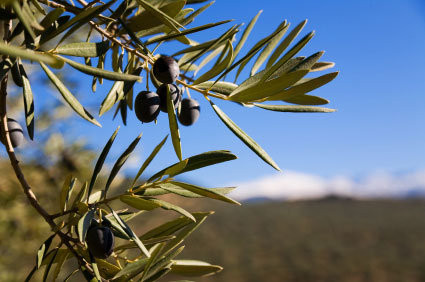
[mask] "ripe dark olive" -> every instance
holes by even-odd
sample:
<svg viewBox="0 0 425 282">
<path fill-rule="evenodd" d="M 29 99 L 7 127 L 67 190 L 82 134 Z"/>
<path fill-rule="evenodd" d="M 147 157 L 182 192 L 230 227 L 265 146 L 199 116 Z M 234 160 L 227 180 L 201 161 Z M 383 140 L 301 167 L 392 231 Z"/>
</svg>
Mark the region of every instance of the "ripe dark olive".
<svg viewBox="0 0 425 282">
<path fill-rule="evenodd" d="M 97 258 L 102 259 L 106 259 L 112 254 L 114 245 L 114 237 L 112 231 L 108 227 L 104 226 L 96 226 L 89 229 L 86 236 L 86 242 L 89 250 L 91 254 Z"/>
<path fill-rule="evenodd" d="M 155 62 L 153 66 L 153 73 L 156 79 L 161 82 L 164 83 L 171 84 L 175 82 L 175 81 L 178 77 L 180 73 L 179 67 L 178 64 L 175 59 L 169 56 L 160 56 Z"/>
<path fill-rule="evenodd" d="M 23 130 L 19 123 L 15 120 L 10 118 L 8 118 L 7 124 L 10 138 L 11 140 L 12 145 L 14 148 L 20 146 L 24 138 L 24 135 Z M 4 145 L 5 143 L 2 137 L 1 140 L 1 141 Z"/>
<path fill-rule="evenodd" d="M 162 84 L 157 90 L 157 94 L 159 95 L 160 99 L 160 110 L 167 113 L 167 86 L 169 87 L 172 100 L 174 105 L 175 110 L 178 106 L 181 100 L 181 96 L 180 89 L 174 84 Z"/>
<path fill-rule="evenodd" d="M 135 100 L 134 107 L 137 118 L 141 121 L 146 123 L 151 122 L 156 119 L 160 111 L 160 99 L 157 93 L 153 92 L 145 91 L 141 91 L 137 96 Z"/>
<path fill-rule="evenodd" d="M 198 102 L 195 100 L 186 98 L 182 100 L 181 105 L 180 112 L 178 116 L 178 119 L 181 124 L 187 126 L 191 125 L 196 122 L 199 117 L 200 113 L 200 106 Z"/>
</svg>

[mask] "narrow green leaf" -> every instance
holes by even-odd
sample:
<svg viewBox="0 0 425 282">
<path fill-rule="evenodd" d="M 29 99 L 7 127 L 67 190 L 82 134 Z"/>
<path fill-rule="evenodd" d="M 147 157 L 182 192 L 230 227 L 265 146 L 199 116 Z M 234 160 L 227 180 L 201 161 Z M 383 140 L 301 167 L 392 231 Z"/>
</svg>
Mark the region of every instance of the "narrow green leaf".
<svg viewBox="0 0 425 282">
<path fill-rule="evenodd" d="M 88 190 L 88 194 L 87 199 L 89 199 L 89 195 L 90 196 L 95 183 L 98 175 L 101 170 L 103 165 L 106 158 L 115 139 L 119 129 L 119 127 L 117 127 L 117 128 L 112 135 L 108 141 L 105 145 L 96 163 L 90 182 Z"/>
<path fill-rule="evenodd" d="M 283 99 L 283 101 L 294 104 L 299 105 L 324 105 L 329 103 L 329 100 L 316 96 L 308 95 L 304 94 L 302 95 L 298 95 L 288 99 Z"/>
<path fill-rule="evenodd" d="M 223 51 L 226 46 L 225 45 L 221 45 L 221 46 L 217 48 L 214 50 L 209 54 L 200 62 L 198 66 L 195 70 L 194 75 L 196 76 L 201 69 L 209 62 L 223 52 Z"/>
<path fill-rule="evenodd" d="M 216 1 L 210 1 L 212 2 L 208 3 L 195 11 L 187 17 L 185 18 L 181 21 L 181 25 L 185 26 L 193 22 L 194 19 L 200 14 L 213 4 Z M 191 2 L 187 0 L 186 1 L 186 3 L 188 4 Z"/>
<path fill-rule="evenodd" d="M 71 279 L 73 275 L 79 271 L 79 269 L 76 269 L 68 275 L 63 282 L 66 282 L 70 280 L 68 279 Z"/>
<path fill-rule="evenodd" d="M 63 8 L 57 8 L 52 10 L 41 20 L 40 25 L 45 29 L 49 28 L 65 11 L 65 9 Z M 42 32 L 37 32 L 35 33 L 39 34 Z"/>
<path fill-rule="evenodd" d="M 247 54 L 235 63 L 232 64 L 226 71 L 221 74 L 217 80 L 218 81 L 239 65 L 239 66 L 238 70 L 236 74 L 235 80 L 236 82 L 237 78 L 243 69 L 248 63 L 255 55 L 256 54 L 276 36 L 279 34 L 279 33 L 283 28 L 278 29 L 268 36 L 264 38 L 255 44 L 247 53 Z"/>
<path fill-rule="evenodd" d="M 24 69 L 22 64 L 18 58 L 19 67 L 22 80 L 23 84 L 23 95 L 24 105 L 25 117 L 28 134 L 31 140 L 33 140 L 34 134 L 34 100 L 32 91 L 28 77 Z"/>
<path fill-rule="evenodd" d="M 228 96 L 230 100 L 237 102 L 248 102 L 262 99 L 273 95 L 279 93 L 285 89 L 291 86 L 298 81 L 307 74 L 310 70 L 301 70 L 285 74 L 275 79 L 267 81 L 263 83 L 260 82 L 253 85 L 241 86 L 237 88 Z"/>
<path fill-rule="evenodd" d="M 156 281 L 156 279 L 164 275 L 164 269 L 167 273 L 169 271 L 170 267 L 174 262 L 172 260 L 182 252 L 185 246 L 181 246 L 180 248 L 170 251 L 167 253 L 162 257 L 150 268 L 149 273 L 146 274 L 144 282 L 145 281 L 149 282 L 153 281 Z M 160 255 L 164 249 L 165 248 L 161 248 L 160 251 Z"/>
<path fill-rule="evenodd" d="M 234 53 L 234 57 L 235 59 L 244 45 L 255 24 L 258 18 L 261 14 L 263 11 L 264 10 L 260 10 L 249 23 L 247 27 L 245 29 L 241 37 L 241 38 L 235 48 Z"/>
<path fill-rule="evenodd" d="M 262 78 L 263 83 L 265 81 L 274 74 L 277 69 L 278 69 L 287 62 L 295 55 L 311 40 L 315 33 L 312 31 L 304 37 L 294 46 L 280 59 L 279 60 L 275 65 L 271 66 L 264 76 Z"/>
<path fill-rule="evenodd" d="M 59 68 L 64 65 L 61 61 L 49 54 L 41 52 L 37 52 L 32 50 L 27 49 L 23 49 L 19 47 L 6 44 L 2 42 L 0 42 L 0 54 L 8 55 L 15 58 L 18 57 L 22 59 L 26 59 L 28 60 L 40 62 L 44 62 L 56 68 Z"/>
<path fill-rule="evenodd" d="M 65 211 L 67 207 L 67 203 L 72 193 L 76 180 L 76 179 L 71 176 L 73 175 L 68 175 L 63 185 L 60 196 L 60 210 L 61 212 Z"/>
<path fill-rule="evenodd" d="M 219 151 L 211 151 L 190 157 L 180 162 L 170 166 L 162 170 L 149 178 L 148 182 L 158 178 L 164 175 L 167 170 L 170 171 L 170 169 L 174 168 L 187 161 L 181 170 L 177 170 L 170 175 L 170 177 L 190 171 L 194 170 L 219 163 L 229 161 L 238 158 L 233 154 L 228 151 L 221 150 Z"/>
<path fill-rule="evenodd" d="M 128 22 L 128 27 L 135 32 L 139 32 L 145 30 L 151 29 L 165 24 L 160 13 L 154 14 L 156 11 L 146 9 L 146 10 L 130 18 Z M 168 16 L 168 19 L 173 19 L 173 23 L 175 21 L 174 19 L 184 6 L 186 1 L 174 1 L 161 7 L 159 7 L 159 11 Z M 142 36 L 136 35 L 140 38 Z"/>
<path fill-rule="evenodd" d="M 230 40 L 228 40 L 226 46 L 227 47 L 223 50 L 223 54 L 227 52 L 227 54 L 225 58 L 211 69 L 202 75 L 192 83 L 195 85 L 204 82 L 218 75 L 223 71 L 230 65 L 233 58 L 233 47 Z"/>
<path fill-rule="evenodd" d="M 152 210 L 160 207 L 161 205 L 157 203 L 150 201 L 150 200 L 139 197 L 127 195 L 123 195 L 121 196 L 120 197 L 120 201 L 130 206 L 139 210 Z"/>
<path fill-rule="evenodd" d="M 237 33 L 239 25 L 234 25 L 228 30 L 219 37 L 211 42 L 212 43 L 206 47 L 208 48 L 202 49 L 187 61 L 183 63 L 181 63 L 181 67 L 191 62 L 194 62 L 203 55 L 208 52 L 217 48 L 223 44 L 227 43 L 227 40 L 233 37 L 235 33 Z"/>
<path fill-rule="evenodd" d="M 44 272 L 43 277 L 43 282 L 47 281 L 48 276 L 51 268 L 56 258 L 56 256 L 57 256 L 60 249 L 58 248 L 57 247 L 54 251 L 52 259 L 47 265 Z"/>
<path fill-rule="evenodd" d="M 217 192 L 213 189 L 209 189 L 194 185 L 186 183 L 173 181 L 169 183 L 179 186 L 184 189 L 202 196 L 222 201 L 229 203 L 240 205 L 240 203 L 218 192 Z"/>
<path fill-rule="evenodd" d="M 36 265 L 38 270 L 38 267 L 39 269 L 49 249 L 53 239 L 54 238 L 56 234 L 53 234 L 41 245 L 37 252 Z"/>
<path fill-rule="evenodd" d="M 304 106 L 284 105 L 275 105 L 261 104 L 257 104 L 255 103 L 254 105 L 261 108 L 272 111 L 284 112 L 303 113 L 322 113 L 335 112 L 336 110 L 334 109 L 318 107 L 308 106 Z"/>
<path fill-rule="evenodd" d="M 238 85 L 230 82 L 218 81 L 217 82 L 213 81 L 205 81 L 195 86 L 200 89 L 205 90 L 213 91 L 220 94 L 228 96 L 229 95 L 238 87 Z"/>
<path fill-rule="evenodd" d="M 176 232 L 189 225 L 194 224 L 189 218 L 183 216 L 165 223 L 160 225 L 145 233 L 144 235 L 140 236 L 140 239 L 145 240 L 162 236 L 168 236 Z M 196 213 L 192 213 L 198 223 L 203 221 L 207 217 L 215 212 L 198 212 Z"/>
<path fill-rule="evenodd" d="M 127 234 L 139 248 L 147 257 L 150 257 L 150 253 L 149 252 L 141 241 L 128 225 L 125 223 L 115 211 L 111 209 L 113 216 L 121 227 L 122 227 Z"/>
<path fill-rule="evenodd" d="M 60 256 L 57 261 L 56 267 L 53 273 L 53 276 L 52 281 L 56 281 L 63 266 L 63 265 L 67 259 L 70 253 L 69 249 L 65 249 L 65 254 Z"/>
<path fill-rule="evenodd" d="M 286 24 L 286 19 L 276 30 L 280 30 L 277 34 L 266 46 L 261 52 L 258 57 L 251 70 L 250 76 L 251 74 L 251 76 L 255 74 L 269 56 L 286 32 L 289 26 L 289 25 Z"/>
<path fill-rule="evenodd" d="M 313 72 L 326 70 L 335 66 L 335 63 L 333 62 L 316 62 L 311 68 L 310 72 Z"/>
<path fill-rule="evenodd" d="M 100 274 L 98 266 L 95 259 L 93 255 L 89 252 L 90 259 L 92 268 L 97 280 L 100 281 L 102 281 L 102 278 Z"/>
<path fill-rule="evenodd" d="M 180 196 L 191 198 L 198 198 L 205 197 L 201 195 L 184 189 L 177 185 L 169 182 L 166 183 L 161 183 L 156 186 L 161 187 L 159 188 L 150 188 L 143 190 L 139 193 L 137 193 L 138 195 L 147 196 L 151 196 L 162 195 L 170 193 L 172 193 L 176 194 Z M 230 193 L 233 189 L 234 191 L 235 187 L 226 187 L 222 188 L 201 188 L 203 189 L 210 190 L 214 193 L 218 193 L 222 195 L 224 195 Z M 152 195 L 155 194 L 157 195 Z"/>
<path fill-rule="evenodd" d="M 98 57 L 104 55 L 109 49 L 109 41 L 105 41 L 97 42 L 98 43 L 86 42 L 79 42 L 71 43 L 59 46 L 53 52 L 63 55 L 75 56 L 80 57 Z"/>
<path fill-rule="evenodd" d="M 145 266 L 148 261 L 148 258 L 143 258 L 133 262 L 129 263 L 113 277 L 113 280 L 123 277 L 124 277 L 129 280 L 134 277 L 141 273 L 144 269 Z"/>
<path fill-rule="evenodd" d="M 167 41 L 173 39 L 177 39 L 180 37 L 197 32 L 215 27 L 232 21 L 233 20 L 224 20 L 226 21 L 221 21 L 216 23 L 212 23 L 196 27 L 182 31 L 179 33 L 172 32 L 172 33 L 159 36 L 155 38 L 151 38 L 146 41 L 145 44 L 152 44 L 163 41 Z"/>
<path fill-rule="evenodd" d="M 20 5 L 19 1 L 13 1 L 12 4 L 13 9 L 18 17 L 20 21 L 24 26 L 26 31 L 31 35 L 32 39 L 35 39 L 36 37 L 36 36 L 31 26 L 31 19 L 25 14 Z"/>
<path fill-rule="evenodd" d="M 133 187 L 136 182 L 140 176 L 141 176 L 144 171 L 149 165 L 153 159 L 154 159 L 158 152 L 159 152 L 166 141 L 168 137 L 168 134 L 154 149 L 145 161 L 137 173 L 134 179 L 133 180 L 131 187 Z"/>
<path fill-rule="evenodd" d="M 275 50 L 271 56 L 270 57 L 266 65 L 266 69 L 267 68 L 271 67 L 274 63 L 299 34 L 305 26 L 307 22 L 307 19 L 297 25 L 288 35 Z M 289 23 L 288 26 L 289 28 Z"/>
<path fill-rule="evenodd" d="M 197 221 L 195 222 L 191 222 L 182 228 L 182 230 L 177 234 L 175 239 L 168 241 L 166 245 L 163 249 L 163 252 L 168 253 L 172 251 L 174 249 L 180 244 L 195 230 L 204 222 L 206 218 L 209 214 L 205 214 L 203 215 L 199 215 L 199 217 L 195 217 Z"/>
<path fill-rule="evenodd" d="M 211 101 L 210 100 L 211 105 L 218 116 L 229 129 L 256 154 L 267 163 L 277 170 L 281 171 L 278 166 L 266 152 L 249 136 L 232 121 L 226 114 Z"/>
<path fill-rule="evenodd" d="M 85 242 L 85 238 L 87 234 L 88 229 L 90 226 L 91 222 L 94 217 L 95 213 L 95 211 L 96 210 L 92 209 L 88 211 L 80 218 L 80 219 L 78 222 L 77 229 L 80 242 Z"/>
<path fill-rule="evenodd" d="M 124 95 L 124 91 L 123 90 L 124 86 L 124 82 L 122 81 L 116 81 L 113 85 L 112 87 L 103 101 L 100 108 L 99 112 L 99 116 L 101 116 L 106 112 L 111 109 L 114 104 L 121 100 Z"/>
<path fill-rule="evenodd" d="M 108 178 L 105 187 L 104 192 L 105 190 L 104 197 L 106 199 L 106 195 L 111 183 L 119 171 L 126 161 L 137 145 L 141 138 L 142 134 L 139 134 L 135 139 L 117 160 L 114 165 Z"/>
<path fill-rule="evenodd" d="M 107 71 L 108 70 L 101 69 L 94 67 L 88 66 L 84 64 L 81 64 L 67 58 L 58 56 L 61 59 L 67 63 L 74 68 L 84 73 L 95 76 L 100 77 L 102 77 L 109 80 L 124 81 L 141 81 L 141 77 L 140 76 L 132 75 L 124 73 Z"/>
<path fill-rule="evenodd" d="M 164 245 L 164 243 L 161 243 L 154 246 L 150 249 L 151 256 L 148 261 L 144 268 L 142 276 L 140 279 L 140 281 L 145 281 L 145 278 L 152 265 L 158 258 L 160 251 Z"/>
<path fill-rule="evenodd" d="M 113 0 L 103 5 L 96 6 L 85 9 L 84 9 L 74 17 L 69 20 L 62 25 L 61 25 L 51 33 L 47 35 L 40 40 L 40 45 L 41 45 L 60 34 L 70 27 L 76 23 L 88 22 L 89 21 L 94 17 L 98 16 L 101 13 L 112 5 L 116 0 Z"/>
<path fill-rule="evenodd" d="M 59 91 L 66 102 L 70 105 L 73 110 L 83 118 L 92 123 L 100 127 L 102 126 L 93 118 L 93 117 L 79 102 L 66 87 L 58 77 L 45 65 L 41 62 L 40 63 L 40 64 L 43 69 L 50 80 L 56 87 Z"/>
<path fill-rule="evenodd" d="M 177 28 L 182 28 L 183 26 L 178 22 L 168 15 L 159 9 L 158 9 L 150 4 L 143 0 L 136 0 L 143 8 L 153 16 L 163 23 L 165 25 L 177 32 L 181 31 Z M 183 7 L 185 1 L 180 1 L 178 2 L 183 2 Z"/>
<path fill-rule="evenodd" d="M 169 86 L 167 86 L 167 94 L 166 99 L 168 116 L 169 122 L 169 126 L 174 150 L 177 156 L 180 161 L 182 160 L 182 152 L 179 129 L 177 122 L 176 113 L 174 108 L 174 104 L 172 99 L 170 91 Z"/>
<path fill-rule="evenodd" d="M 324 53 L 324 51 L 320 51 L 312 55 L 305 59 L 289 71 L 295 71 L 303 69 L 308 69 L 309 71 L 322 56 Z"/>
<path fill-rule="evenodd" d="M 182 215 L 187 217 L 193 221 L 196 222 L 196 219 L 187 211 L 180 207 L 167 202 L 159 199 L 158 199 L 153 198 L 148 200 L 150 201 L 160 205 L 161 208 L 168 210 L 172 210 Z"/>
<path fill-rule="evenodd" d="M 220 266 L 216 265 L 212 265 L 208 263 L 200 261 L 190 260 L 174 260 L 175 263 L 171 266 L 171 273 L 173 273 L 186 276 L 204 276 L 214 274 L 220 272 L 223 268 Z"/>
<path fill-rule="evenodd" d="M 267 98 L 267 100 L 272 100 L 270 101 L 278 100 L 289 99 L 299 95 L 302 95 L 309 92 L 314 90 L 328 83 L 334 79 L 338 74 L 340 72 L 332 72 L 334 73 L 329 73 L 316 78 L 311 79 L 304 82 L 296 85 L 288 89 L 283 91 L 280 93 Z"/>
</svg>

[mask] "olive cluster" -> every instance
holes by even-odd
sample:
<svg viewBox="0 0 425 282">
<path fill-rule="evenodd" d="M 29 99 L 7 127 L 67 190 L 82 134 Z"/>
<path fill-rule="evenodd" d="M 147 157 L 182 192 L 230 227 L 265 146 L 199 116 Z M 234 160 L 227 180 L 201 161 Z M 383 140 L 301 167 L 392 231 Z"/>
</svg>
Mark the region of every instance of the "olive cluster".
<svg viewBox="0 0 425 282">
<path fill-rule="evenodd" d="M 200 105 L 196 100 L 188 98 L 182 99 L 182 94 L 180 89 L 174 84 L 180 73 L 178 64 L 172 57 L 166 56 L 160 56 L 155 62 L 153 66 L 153 73 L 156 79 L 163 84 L 158 87 L 156 92 L 146 91 L 141 91 L 136 97 L 134 105 L 136 115 L 139 120 L 146 123 L 154 121 L 158 116 L 160 111 L 167 112 L 167 93 L 169 90 L 175 110 L 181 104 L 180 109 L 178 112 L 178 119 L 181 124 L 187 126 L 191 125 L 196 122 L 200 114 Z"/>
</svg>

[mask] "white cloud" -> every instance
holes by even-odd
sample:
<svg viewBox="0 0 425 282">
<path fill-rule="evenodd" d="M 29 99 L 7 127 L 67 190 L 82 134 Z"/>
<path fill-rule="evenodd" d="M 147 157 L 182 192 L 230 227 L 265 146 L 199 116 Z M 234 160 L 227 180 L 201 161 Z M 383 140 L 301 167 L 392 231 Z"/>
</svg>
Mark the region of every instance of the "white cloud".
<svg viewBox="0 0 425 282">
<path fill-rule="evenodd" d="M 234 184 L 238 188 L 230 194 L 237 200 L 243 200 L 255 197 L 266 197 L 276 199 L 284 199 L 293 200 L 319 198 L 330 194 L 335 195 L 355 197 L 359 198 L 376 197 L 394 197 L 407 195 L 412 192 L 425 194 L 425 169 L 415 171 L 406 173 L 398 174 L 382 171 L 378 171 L 357 179 L 350 177 L 339 175 L 331 177 L 324 177 L 312 174 L 290 171 L 279 173 L 258 179 Z"/>
</svg>

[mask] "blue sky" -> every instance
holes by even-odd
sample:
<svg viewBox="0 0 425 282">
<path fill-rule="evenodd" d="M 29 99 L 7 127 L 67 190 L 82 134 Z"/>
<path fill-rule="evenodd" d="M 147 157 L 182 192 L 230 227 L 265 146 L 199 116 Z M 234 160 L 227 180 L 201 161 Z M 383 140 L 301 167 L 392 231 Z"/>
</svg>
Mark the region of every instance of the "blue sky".
<svg viewBox="0 0 425 282">
<path fill-rule="evenodd" d="M 218 1 L 191 25 L 195 26 L 227 19 L 235 19 L 235 23 L 248 22 L 260 9 L 264 10 L 241 53 L 246 52 L 256 42 L 270 33 L 286 18 L 294 27 L 307 17 L 308 23 L 298 38 L 315 29 L 316 35 L 298 55 L 308 56 L 320 50 L 327 51 L 321 60 L 335 62 L 340 75 L 331 83 L 310 93 L 331 100 L 329 107 L 336 108 L 338 112 L 327 114 L 296 114 L 269 112 L 265 110 L 246 108 L 219 100 L 214 102 L 266 150 L 282 169 L 322 177 L 342 176 L 355 178 L 379 171 L 394 173 L 417 171 L 425 168 L 425 132 L 424 128 L 425 112 L 425 4 L 419 0 L 403 1 L 374 0 L 366 1 L 253 1 Z M 228 149 L 240 158 L 234 161 L 189 173 L 185 177 L 196 183 L 211 187 L 256 180 L 280 174 L 264 163 L 224 126 L 201 95 L 191 91 L 192 97 L 201 102 L 201 116 L 197 123 L 190 127 L 180 127 L 184 157 L 211 150 Z M 133 172 L 168 132 L 167 116 L 163 113 L 158 119 L 158 124 L 142 124 L 129 112 L 128 127 L 122 127 L 112 150 L 111 160 L 119 155 L 141 131 L 144 135 L 133 159 L 128 165 L 128 172 Z M 91 142 L 92 146 L 100 150 L 116 127 L 121 123 L 119 119 L 112 121 L 112 112 L 97 119 L 104 125 L 102 129 L 83 123 L 84 135 Z M 177 161 L 169 138 L 159 158 L 152 163 L 149 174 Z M 99 104 L 108 91 L 107 85 L 98 88 L 97 94 L 89 94 L 90 81 L 81 78 L 80 94 L 95 95 Z M 199 42 L 207 41 L 223 32 L 228 26 L 193 36 Z M 172 44 L 161 49 L 161 53 L 173 53 L 179 45 Z M 144 83 L 135 86 L 137 91 L 144 90 Z M 248 77 L 248 73 L 242 73 L 239 83 Z M 92 111 L 96 113 L 98 108 L 92 107 Z"/>
</svg>

